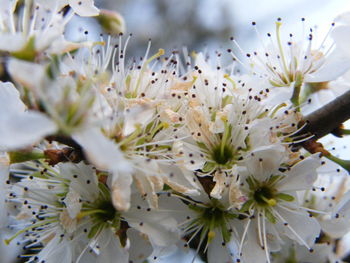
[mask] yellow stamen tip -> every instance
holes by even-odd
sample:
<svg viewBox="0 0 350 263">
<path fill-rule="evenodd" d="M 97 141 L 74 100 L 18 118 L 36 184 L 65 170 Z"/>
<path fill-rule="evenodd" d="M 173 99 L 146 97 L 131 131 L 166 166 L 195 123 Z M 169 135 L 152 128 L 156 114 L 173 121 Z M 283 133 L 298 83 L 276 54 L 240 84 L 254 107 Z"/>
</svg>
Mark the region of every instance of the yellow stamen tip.
<svg viewBox="0 0 350 263">
<path fill-rule="evenodd" d="M 158 53 L 159 55 L 160 56 L 165 54 L 165 50 L 163 49 L 159 49 Z"/>
<path fill-rule="evenodd" d="M 211 240 L 214 238 L 215 238 L 216 234 L 215 232 L 211 230 L 211 231 L 208 232 L 208 239 Z"/>
<path fill-rule="evenodd" d="M 269 199 L 267 202 L 269 206 L 275 206 L 277 203 L 278 202 L 274 199 Z"/>
<path fill-rule="evenodd" d="M 81 212 L 76 216 L 77 221 L 78 220 L 82 219 L 85 215 Z"/>
<path fill-rule="evenodd" d="M 5 239 L 4 241 L 5 245 L 9 245 L 11 241 L 12 240 Z"/>
<path fill-rule="evenodd" d="M 229 75 L 228 74 L 224 74 L 224 78 L 229 78 Z"/>
</svg>

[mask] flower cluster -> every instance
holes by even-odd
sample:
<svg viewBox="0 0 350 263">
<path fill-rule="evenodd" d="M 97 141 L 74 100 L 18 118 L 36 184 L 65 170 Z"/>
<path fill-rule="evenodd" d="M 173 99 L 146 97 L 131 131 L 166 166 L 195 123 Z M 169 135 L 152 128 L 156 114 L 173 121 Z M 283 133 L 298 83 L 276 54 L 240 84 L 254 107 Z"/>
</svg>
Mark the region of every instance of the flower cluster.
<svg viewBox="0 0 350 263">
<path fill-rule="evenodd" d="M 305 113 L 322 105 L 323 90 L 338 94 L 349 89 L 346 72 L 350 67 L 350 58 L 341 35 L 349 30 L 345 16 L 338 18 L 343 25 L 331 28 L 332 44 L 314 48 L 312 30 L 298 40 L 291 34 L 286 42 L 282 35 L 280 18 L 276 23 L 276 36 L 269 33 L 270 43 L 263 51 L 247 53 L 247 63 L 229 48 L 227 56 L 235 61 L 226 67 L 221 64 L 222 53 L 218 52 L 214 60 L 201 53 L 173 52 L 167 57 L 163 49 L 150 56 L 151 45 L 140 59 L 127 60 L 126 50 L 129 38 L 101 34 L 99 42 L 72 42 L 65 39 L 64 30 L 73 16 L 94 16 L 105 23 L 114 19 L 121 30 L 123 21 L 111 13 L 97 9 L 92 1 L 18 1 L 2 0 L 0 8 L 0 60 L 1 64 L 0 101 L 0 150 L 1 206 L 0 227 L 7 227 L 14 233 L 4 243 L 16 242 L 24 248 L 22 256 L 29 262 L 156 262 L 178 251 L 194 249 L 195 255 L 209 262 L 338 262 L 348 253 L 337 249 L 342 237 L 350 230 L 350 186 L 346 162 L 332 155 L 313 139 L 313 134 L 305 132 Z M 244 74 L 237 70 L 241 65 L 247 70 Z M 233 44 L 243 51 L 232 37 Z"/>
</svg>

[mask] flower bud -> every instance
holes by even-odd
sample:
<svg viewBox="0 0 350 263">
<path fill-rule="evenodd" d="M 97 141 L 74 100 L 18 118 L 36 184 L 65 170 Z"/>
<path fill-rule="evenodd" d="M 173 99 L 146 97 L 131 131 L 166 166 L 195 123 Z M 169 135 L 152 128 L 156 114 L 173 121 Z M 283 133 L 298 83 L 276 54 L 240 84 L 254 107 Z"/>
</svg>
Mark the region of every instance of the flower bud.
<svg viewBox="0 0 350 263">
<path fill-rule="evenodd" d="M 125 32 L 125 22 L 123 18 L 118 12 L 103 9 L 99 11 L 101 12 L 100 13 L 96 18 L 97 20 L 101 26 L 108 34 L 115 35 Z"/>
</svg>

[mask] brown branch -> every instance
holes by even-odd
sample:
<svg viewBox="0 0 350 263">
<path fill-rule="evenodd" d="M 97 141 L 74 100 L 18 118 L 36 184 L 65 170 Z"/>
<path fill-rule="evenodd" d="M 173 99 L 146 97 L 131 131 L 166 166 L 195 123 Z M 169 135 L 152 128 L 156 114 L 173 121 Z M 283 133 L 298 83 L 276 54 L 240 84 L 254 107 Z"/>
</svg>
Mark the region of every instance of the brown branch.
<svg viewBox="0 0 350 263">
<path fill-rule="evenodd" d="M 326 135 L 337 131 L 342 124 L 350 118 L 350 90 L 337 98 L 319 109 L 304 117 L 304 119 L 307 124 L 304 129 L 300 132 L 304 134 L 306 133 L 315 135 L 311 140 L 316 140 L 325 136 Z"/>
<path fill-rule="evenodd" d="M 51 165 L 55 165 L 61 162 L 69 162 L 78 163 L 81 161 L 85 160 L 84 156 L 81 150 L 77 150 L 73 148 L 69 147 L 65 147 L 62 149 L 48 149 L 44 151 L 45 157 L 46 157 L 46 161 Z"/>
</svg>

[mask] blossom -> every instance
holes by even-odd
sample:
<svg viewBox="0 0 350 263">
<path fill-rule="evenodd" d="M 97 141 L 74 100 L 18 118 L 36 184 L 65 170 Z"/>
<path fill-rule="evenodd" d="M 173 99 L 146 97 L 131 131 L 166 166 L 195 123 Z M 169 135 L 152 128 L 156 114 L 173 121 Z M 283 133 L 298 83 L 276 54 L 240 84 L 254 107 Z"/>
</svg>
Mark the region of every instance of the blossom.
<svg viewBox="0 0 350 263">
<path fill-rule="evenodd" d="M 81 163 L 76 165 L 68 164 L 62 164 L 55 168 L 49 167 L 43 163 L 37 165 L 28 163 L 26 168 L 20 171 L 21 180 L 11 187 L 8 201 L 17 204 L 19 210 L 16 216 L 17 220 L 27 219 L 27 226 L 5 242 L 9 243 L 23 232 L 28 233 L 21 242 L 28 243 L 25 247 L 42 246 L 41 251 L 36 255 L 29 256 L 29 261 L 40 260 L 58 262 L 62 261 L 61 252 L 65 255 L 67 262 L 73 261 L 78 262 L 89 257 L 96 258 L 97 262 L 110 262 L 116 257 L 120 258 L 121 262 L 128 262 L 128 249 L 134 245 L 127 242 L 126 230 L 130 227 L 136 229 L 147 236 L 155 246 L 168 246 L 178 239 L 174 220 L 167 213 L 160 211 L 153 211 L 144 205 L 141 199 L 135 199 L 134 207 L 125 213 L 116 210 L 112 204 L 110 191 L 107 186 L 97 180 L 99 176 L 93 168 Z"/>
<path fill-rule="evenodd" d="M 235 211 L 231 211 L 228 202 L 223 200 L 210 199 L 207 193 L 202 188 L 201 195 L 191 198 L 181 195 L 172 195 L 170 194 L 161 196 L 159 202 L 171 205 L 173 211 L 172 213 L 179 223 L 183 236 L 186 241 L 184 247 L 188 247 L 193 243 L 198 242 L 196 254 L 200 250 L 201 250 L 207 253 L 207 258 L 208 262 L 234 262 L 236 257 L 238 240 L 235 232 L 236 224 L 239 224 Z M 179 200 L 184 200 L 184 203 L 183 203 Z M 228 195 L 228 191 L 224 194 Z"/>
<path fill-rule="evenodd" d="M 1 5 L 0 16 L 1 23 L 0 30 L 0 37 L 1 41 L 0 50 L 10 52 L 16 58 L 32 61 L 36 58 L 42 56 L 42 52 L 57 53 L 77 48 L 78 44 L 70 43 L 64 39 L 63 33 L 66 25 L 73 15 L 72 12 L 65 16 L 60 11 L 57 1 L 54 5 L 46 6 L 43 1 L 35 2 L 33 7 L 29 2 L 23 5 L 23 13 L 17 20 L 16 12 L 18 9 L 16 5 L 17 1 L 4 0 Z"/>
<path fill-rule="evenodd" d="M 247 200 L 242 206 L 241 211 L 247 213 L 248 218 L 244 220 L 245 225 L 239 250 L 239 254 L 245 262 L 249 262 L 254 258 L 265 255 L 266 260 L 270 263 L 270 252 L 279 250 L 283 242 L 281 238 L 283 235 L 297 242 L 312 251 L 311 247 L 320 233 L 320 226 L 316 219 L 310 216 L 306 209 L 301 206 L 297 196 L 297 192 L 310 189 L 317 177 L 316 169 L 321 165 L 318 155 L 314 155 L 304 159 L 290 167 L 283 167 L 282 164 L 286 161 L 281 158 L 275 161 L 276 156 L 267 153 L 255 157 L 256 154 L 248 161 L 254 165 L 248 166 L 246 171 L 241 171 L 242 192 L 246 195 Z M 254 248 L 256 254 L 249 253 Z"/>
</svg>

